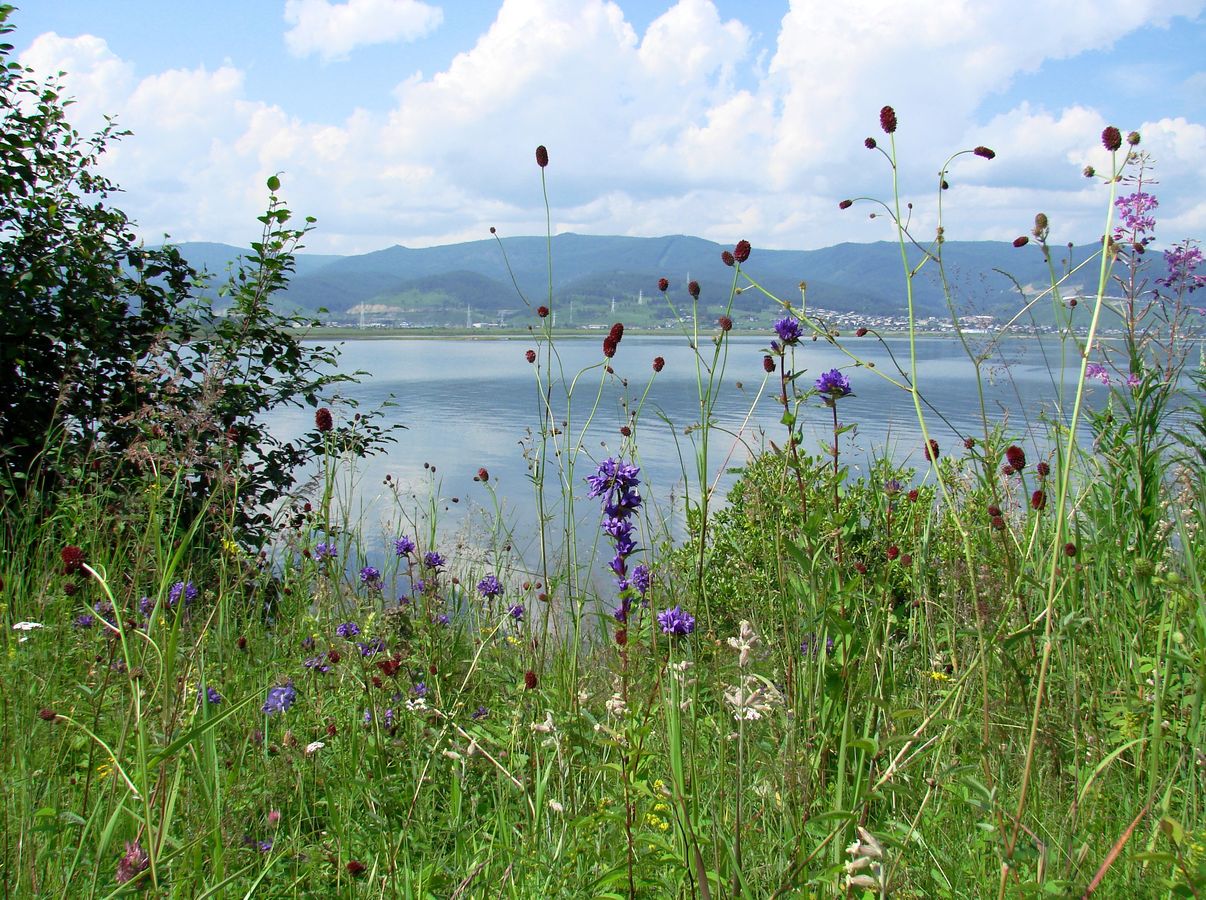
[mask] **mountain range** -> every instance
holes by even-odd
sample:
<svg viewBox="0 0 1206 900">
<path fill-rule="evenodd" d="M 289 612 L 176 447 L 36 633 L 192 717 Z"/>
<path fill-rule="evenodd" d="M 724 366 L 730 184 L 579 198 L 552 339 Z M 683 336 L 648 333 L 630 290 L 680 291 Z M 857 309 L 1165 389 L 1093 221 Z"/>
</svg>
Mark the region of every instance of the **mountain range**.
<svg viewBox="0 0 1206 900">
<path fill-rule="evenodd" d="M 369 253 L 346 256 L 299 253 L 290 287 L 278 300 L 291 308 L 333 320 L 427 324 L 514 321 L 550 300 L 549 243 L 545 237 L 516 237 L 422 248 L 395 246 Z M 728 300 L 734 272 L 720 260 L 724 245 L 683 235 L 648 238 L 564 233 L 551 238 L 551 305 L 563 315 L 560 325 L 610 324 L 619 310 L 631 324 L 650 324 L 693 309 L 685 288 L 691 279 L 700 283 L 702 311 L 715 316 Z M 799 306 L 801 281 L 807 284 L 808 307 L 869 316 L 905 316 L 906 284 L 899 246 L 892 242 L 838 245 L 806 251 L 756 249 L 741 270 L 772 295 Z M 1048 270 L 1037 247 L 1016 248 L 1009 242 L 949 242 L 942 245 L 946 279 L 960 315 L 979 314 L 1008 319 L 1022 307 L 1019 284 L 1032 293 L 1050 285 Z M 918 266 L 923 253 L 909 248 L 916 316 L 949 317 L 938 267 L 931 262 Z M 224 243 L 183 243 L 179 248 L 192 265 L 220 279 L 244 251 Z M 736 321 L 761 322 L 775 316 L 782 309 L 757 288 L 747 287 L 733 300 L 732 315 Z M 1066 297 L 1084 290 L 1097 269 L 1090 267 L 1061 288 Z M 1069 255 L 1074 263 L 1088 258 L 1092 248 L 1055 248 L 1057 271 Z M 1050 303 L 1036 303 L 1036 321 L 1050 322 Z M 665 298 L 658 296 L 658 279 L 665 277 L 672 284 Z"/>
</svg>

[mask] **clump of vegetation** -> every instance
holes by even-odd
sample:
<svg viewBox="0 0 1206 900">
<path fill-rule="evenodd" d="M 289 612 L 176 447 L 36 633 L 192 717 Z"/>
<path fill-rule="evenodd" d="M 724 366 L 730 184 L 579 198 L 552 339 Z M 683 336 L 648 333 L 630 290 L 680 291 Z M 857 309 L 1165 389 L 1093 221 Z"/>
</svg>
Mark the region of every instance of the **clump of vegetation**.
<svg viewBox="0 0 1206 900">
<path fill-rule="evenodd" d="M 593 366 L 567 373 L 551 332 L 553 294 L 531 299 L 533 347 L 526 351 L 539 413 L 526 447 L 540 526 L 538 572 L 523 572 L 503 522 L 480 553 L 458 555 L 442 544 L 436 521 L 399 505 L 384 539 L 341 512 L 344 480 L 387 433 L 334 401 L 330 352 L 297 341 L 270 307 L 309 225 L 294 230 L 272 179 L 263 237 L 229 285 L 233 314 L 215 317 L 174 251 L 139 248 L 92 170 L 112 130 L 82 143 L 67 124 L 56 90 L 9 66 L 0 76 L 6 122 L 3 161 L 4 376 L 0 674 L 0 878 L 18 895 L 512 896 L 877 896 L 1200 895 L 1206 883 L 1203 574 L 1203 410 L 1184 382 L 1200 323 L 1185 298 L 1202 285 L 1192 244 L 1173 249 L 1154 289 L 1142 277 L 1143 203 L 1121 197 L 1122 224 L 1100 251 L 1097 297 L 1074 313 L 1056 267 L 1044 297 L 1065 317 L 1063 345 L 1081 369 L 1040 447 L 987 415 L 960 448 L 939 447 L 925 424 L 942 413 L 915 350 L 891 369 L 873 367 L 835 328 L 759 286 L 748 241 L 725 252 L 730 298 L 714 328 L 675 309 L 699 302 L 701 285 L 657 284 L 695 354 L 699 418 L 682 429 L 688 538 L 673 546 L 643 491 L 639 442 L 647 392 L 628 400 L 617 453 L 594 459 L 583 441 L 604 391 L 658 378 L 665 360 L 626 374 L 622 324 L 609 330 Z M 749 462 L 722 505 L 716 403 L 728 358 L 733 297 L 759 294 L 780 316 L 766 346 L 760 397 L 780 406 L 783 433 Z M 888 378 L 917 412 L 922 438 L 909 469 L 882 458 L 859 480 L 844 465 L 848 423 L 857 420 L 860 381 Z M 1110 212 L 1122 177 L 1145 171 L 1139 141 L 1108 128 Z M 316 409 L 302 439 L 283 443 L 266 429 L 264 413 L 300 399 Z M 805 380 L 800 357 L 808 336 L 842 349 L 850 364 Z M 909 243 L 941 270 L 943 243 L 913 236 L 893 197 L 909 307 Z M 820 458 L 803 451 L 803 422 L 823 419 L 833 439 Z M 1103 353 L 1094 332 L 1104 316 L 1118 316 L 1128 339 Z M 885 107 L 876 148 L 894 169 L 896 113 Z M 1085 413 L 1085 381 L 1107 379 L 1112 393 L 1105 412 Z M 1169 411 L 1188 408 L 1196 430 L 1167 441 Z M 1031 236 L 1044 255 L 1050 224 L 1044 215 Z M 596 521 L 604 555 L 581 550 Z M 551 157 L 542 146 L 536 156 L 543 185 Z"/>
</svg>

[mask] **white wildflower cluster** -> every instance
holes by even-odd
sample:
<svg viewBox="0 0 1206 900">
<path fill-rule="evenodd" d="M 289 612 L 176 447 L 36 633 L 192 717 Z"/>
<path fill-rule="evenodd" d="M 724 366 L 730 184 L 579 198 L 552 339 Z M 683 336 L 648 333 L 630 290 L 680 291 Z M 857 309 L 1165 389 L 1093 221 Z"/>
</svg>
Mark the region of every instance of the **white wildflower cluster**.
<svg viewBox="0 0 1206 900">
<path fill-rule="evenodd" d="M 739 625 L 739 632 L 737 636 L 728 638 L 727 642 L 730 647 L 738 651 L 739 655 L 739 667 L 744 669 L 748 666 L 754 648 L 760 643 L 760 639 L 749 621 L 742 620 Z"/>
<path fill-rule="evenodd" d="M 782 696 L 775 686 L 761 676 L 747 675 L 742 678 L 741 684 L 724 691 L 724 700 L 732 707 L 734 718 L 739 721 L 745 720 L 750 721 L 757 720 L 769 714 L 774 707 L 782 703 Z"/>
<path fill-rule="evenodd" d="M 614 692 L 605 704 L 608 713 L 617 718 L 623 717 L 628 711 L 628 706 L 623 696 L 622 687 L 617 678 Z"/>
<path fill-rule="evenodd" d="M 693 666 L 692 661 L 684 659 L 669 665 L 670 674 L 680 687 L 680 698 L 679 708 L 683 711 L 688 710 L 694 698 L 688 695 L 697 680 L 687 674 Z"/>
<path fill-rule="evenodd" d="M 883 895 L 886 891 L 886 873 L 883 866 L 884 854 L 882 846 L 874 836 L 860 825 L 857 829 L 858 839 L 846 848 L 846 852 L 852 858 L 845 866 L 847 889 L 859 888 L 874 890 Z"/>
<path fill-rule="evenodd" d="M 419 697 L 420 698 L 406 700 L 405 706 L 408 711 L 413 712 L 425 711 L 428 707 L 425 698 Z"/>
</svg>

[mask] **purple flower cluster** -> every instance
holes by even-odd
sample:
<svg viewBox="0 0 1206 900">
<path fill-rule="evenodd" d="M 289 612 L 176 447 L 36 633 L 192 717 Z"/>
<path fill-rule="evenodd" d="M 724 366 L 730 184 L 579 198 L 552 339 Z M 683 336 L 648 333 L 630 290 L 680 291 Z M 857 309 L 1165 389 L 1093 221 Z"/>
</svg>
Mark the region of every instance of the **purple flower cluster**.
<svg viewBox="0 0 1206 900">
<path fill-rule="evenodd" d="M 320 542 L 314 547 L 313 555 L 316 561 L 320 561 L 337 558 L 337 549 L 334 542 Z"/>
<path fill-rule="evenodd" d="M 826 396 L 826 402 L 831 403 L 837 399 L 851 394 L 851 386 L 848 378 L 836 368 L 822 374 L 815 383 L 817 391 Z"/>
<path fill-rule="evenodd" d="M 430 551 L 424 555 L 423 561 L 425 566 L 432 569 L 439 569 L 446 565 L 446 560 L 442 555 L 435 551 Z"/>
<path fill-rule="evenodd" d="M 789 316 L 777 321 L 774 326 L 774 330 L 784 345 L 788 345 L 797 343 L 802 335 L 802 328 L 799 320 L 794 317 Z"/>
<path fill-rule="evenodd" d="M 525 608 L 523 604 L 517 604 L 511 605 L 508 610 L 509 615 L 517 622 L 522 622 L 525 612 Z"/>
<path fill-rule="evenodd" d="M 664 633 L 673 636 L 685 636 L 691 634 L 695 628 L 695 618 L 677 606 L 666 610 L 658 615 L 658 623 Z"/>
<path fill-rule="evenodd" d="M 1155 230 L 1156 219 L 1150 213 L 1159 206 L 1158 201 L 1153 195 L 1140 191 L 1117 199 L 1114 204 L 1119 213 L 1121 224 L 1115 233 L 1115 239 L 1120 240 L 1125 232 L 1126 239 L 1133 241 L 1140 240 L 1147 245 L 1152 239 L 1147 233 Z"/>
<path fill-rule="evenodd" d="M 397 557 L 403 557 L 415 551 L 416 547 L 414 540 L 407 536 L 402 536 L 394 540 L 395 552 Z"/>
<path fill-rule="evenodd" d="M 369 657 L 385 651 L 386 645 L 384 639 L 380 637 L 372 638 L 365 642 L 357 642 L 358 649 L 362 657 Z"/>
<path fill-rule="evenodd" d="M 484 599 L 492 599 L 501 596 L 504 592 L 503 586 L 495 574 L 490 574 L 481 579 L 476 586 L 478 592 Z"/>
<path fill-rule="evenodd" d="M 291 680 L 282 685 L 278 685 L 270 689 L 265 702 L 262 706 L 262 712 L 267 715 L 285 712 L 289 710 L 296 700 L 296 691 Z"/>
<path fill-rule="evenodd" d="M 1085 374 L 1086 379 L 1092 379 L 1100 381 L 1101 384 L 1109 386 L 1110 382 L 1110 377 L 1108 372 L 1104 365 L 1095 363 L 1090 363 L 1086 365 Z"/>
<path fill-rule="evenodd" d="M 195 600 L 198 595 L 198 590 L 192 581 L 186 582 L 181 581 L 176 583 L 170 588 L 168 601 L 170 606 L 174 607 L 183 596 L 186 605 L 190 604 Z"/>
<path fill-rule="evenodd" d="M 1203 262 L 1202 250 L 1193 241 L 1185 241 L 1169 250 L 1164 251 L 1167 273 L 1164 277 L 1156 279 L 1156 283 L 1171 290 L 1184 290 L 1189 293 L 1206 286 L 1206 275 L 1196 274 L 1196 270 Z"/>
<path fill-rule="evenodd" d="M 211 705 L 216 705 L 221 703 L 223 699 L 218 691 L 212 687 L 205 687 L 203 690 L 199 687 L 199 700 L 203 700 Z"/>
<path fill-rule="evenodd" d="M 370 565 L 366 565 L 360 570 L 359 577 L 362 584 L 370 588 L 378 587 L 380 583 L 381 575 L 379 570 Z"/>
<path fill-rule="evenodd" d="M 338 636 L 346 639 L 357 636 L 361 633 L 358 624 L 354 622 L 345 622 L 337 626 L 336 633 Z"/>
<path fill-rule="evenodd" d="M 604 513 L 603 530 L 610 538 L 615 548 L 615 554 L 609 565 L 616 578 L 620 593 L 620 605 L 614 612 L 616 619 L 622 623 L 627 621 L 632 599 L 629 590 L 627 559 L 636 549 L 632 516 L 642 503 L 637 487 L 640 483 L 638 467 L 609 457 L 600 463 L 596 473 L 586 477 L 589 487 L 587 497 L 594 499 L 601 498 Z"/>
<path fill-rule="evenodd" d="M 318 674 L 325 674 L 330 671 L 330 667 L 327 656 L 323 655 L 318 655 L 305 659 L 303 663 L 304 667 Z"/>
</svg>

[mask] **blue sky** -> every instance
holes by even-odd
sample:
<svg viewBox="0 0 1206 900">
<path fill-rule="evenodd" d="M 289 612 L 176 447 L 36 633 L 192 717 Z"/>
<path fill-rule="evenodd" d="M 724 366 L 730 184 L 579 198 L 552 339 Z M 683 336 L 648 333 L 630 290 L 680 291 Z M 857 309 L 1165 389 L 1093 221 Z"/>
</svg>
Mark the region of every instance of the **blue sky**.
<svg viewBox="0 0 1206 900">
<path fill-rule="evenodd" d="M 30 0 L 13 17 L 18 58 L 45 75 L 64 69 L 78 127 L 90 131 L 109 113 L 134 132 L 109 153 L 104 169 L 126 189 L 119 201 L 147 237 L 246 243 L 254 234 L 266 176 L 279 171 L 292 209 L 319 219 L 309 249 L 345 253 L 486 238 L 490 225 L 507 235 L 543 232 L 542 194 L 532 149 L 544 142 L 553 161 L 547 171 L 555 230 L 602 234 L 698 234 L 727 244 L 746 237 L 757 247 L 805 248 L 890 238 L 887 224 L 862 203 L 842 214 L 836 204 L 847 196 L 887 197 L 892 181 L 886 160 L 862 147 L 885 102 L 899 110 L 900 180 L 919 238 L 931 237 L 939 221 L 934 186 L 949 154 L 983 143 L 998 152 L 995 161 L 959 156 L 949 170 L 941 222 L 952 239 L 1009 239 L 1026 231 L 1038 210 L 1050 215 L 1053 241 L 1088 241 L 1103 231 L 1107 191 L 1080 174 L 1085 164 L 1107 167 L 1098 136 L 1107 123 L 1141 131 L 1154 162 L 1161 242 L 1206 235 L 1206 0 L 984 3 L 979 0 L 925 0 L 604 2 L 600 0 L 256 0 L 178 4 L 152 0 Z"/>
</svg>

